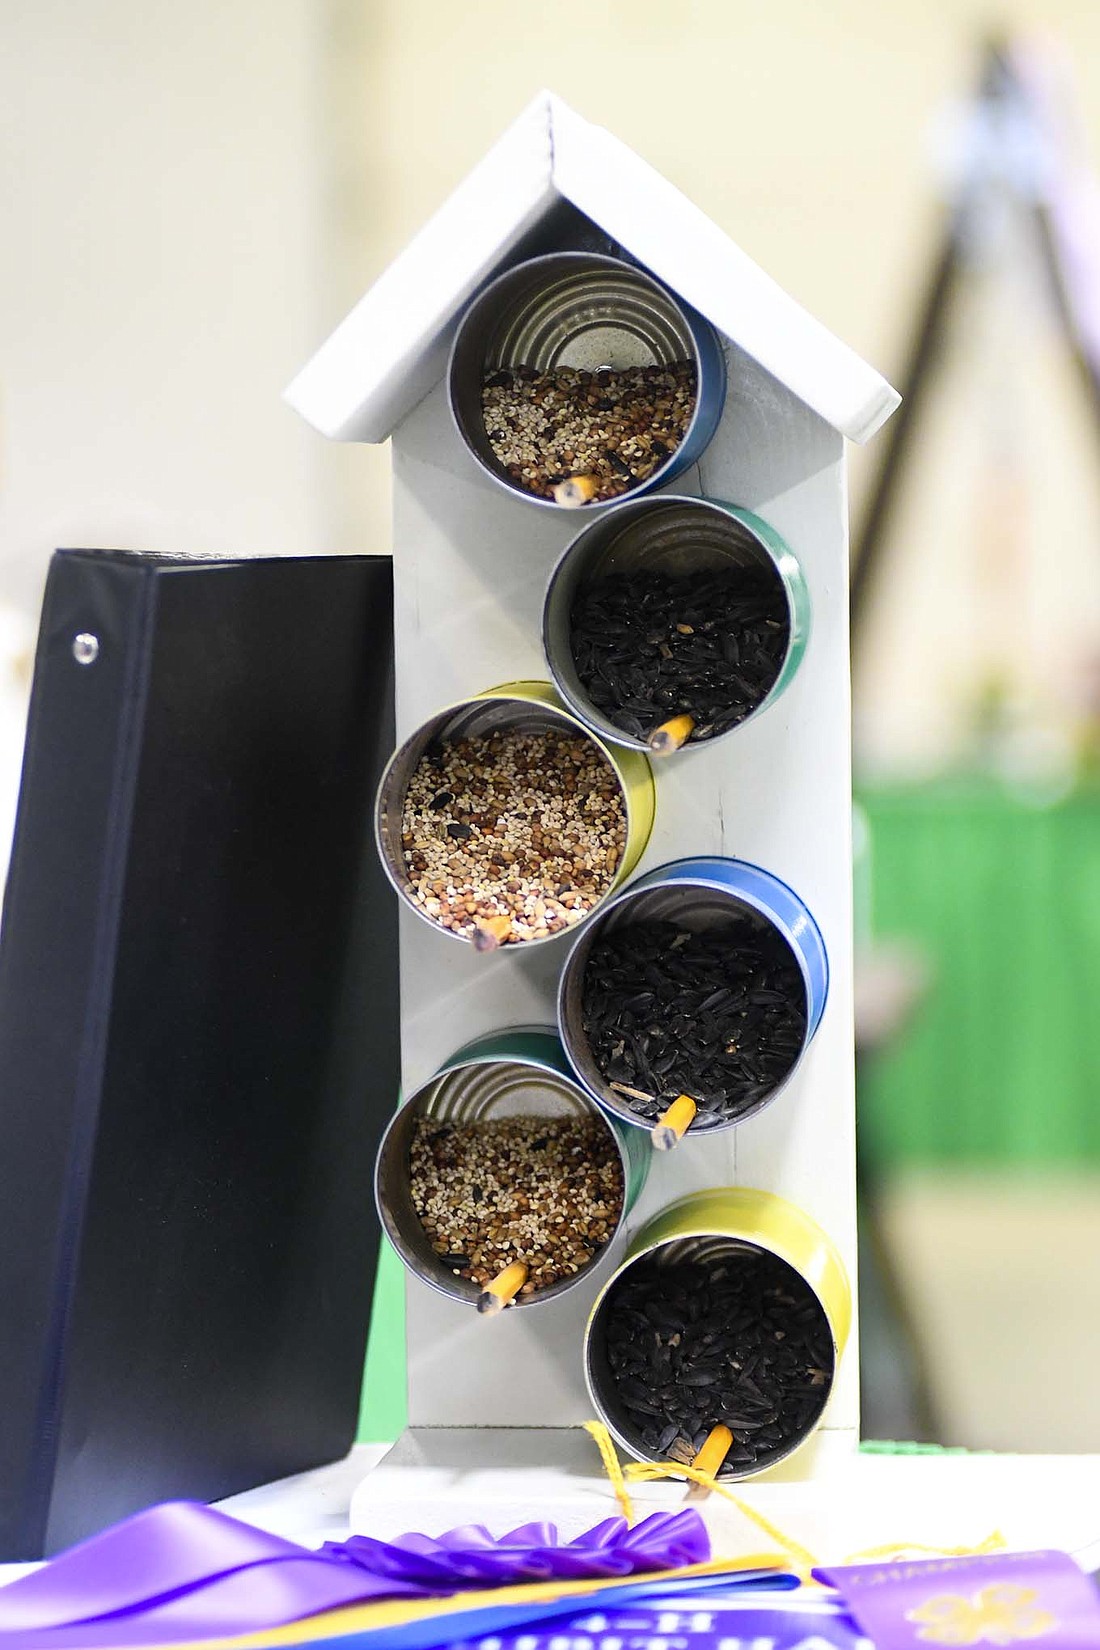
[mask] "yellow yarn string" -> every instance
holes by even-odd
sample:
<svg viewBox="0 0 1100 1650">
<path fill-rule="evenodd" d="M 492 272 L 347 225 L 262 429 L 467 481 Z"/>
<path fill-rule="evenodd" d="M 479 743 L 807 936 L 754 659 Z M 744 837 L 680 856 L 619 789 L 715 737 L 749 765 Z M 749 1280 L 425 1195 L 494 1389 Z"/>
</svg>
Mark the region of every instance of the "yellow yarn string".
<svg viewBox="0 0 1100 1650">
<path fill-rule="evenodd" d="M 804 1584 L 815 1585 L 811 1572 L 819 1563 L 810 1551 L 780 1529 L 748 1503 L 721 1484 L 712 1476 L 679 1462 L 631 1462 L 622 1468 L 609 1432 L 603 1422 L 589 1421 L 583 1426 L 596 1443 L 612 1489 L 628 1523 L 634 1521 L 634 1511 L 627 1484 L 650 1482 L 668 1478 L 683 1478 L 701 1486 L 733 1504 L 741 1514 L 780 1548 L 785 1560 Z M 975 1546 L 942 1547 L 910 1542 L 895 1542 L 861 1550 L 841 1560 L 843 1565 L 898 1559 L 917 1553 L 933 1557 L 967 1557 L 1003 1551 L 1007 1544 L 1001 1530 L 995 1530 Z"/>
<path fill-rule="evenodd" d="M 801 1579 L 808 1581 L 812 1570 L 818 1562 L 809 1550 L 783 1532 L 747 1503 L 717 1482 L 714 1477 L 691 1466 L 673 1462 L 657 1463 L 640 1462 L 627 1464 L 624 1475 L 627 1480 L 641 1482 L 652 1481 L 672 1476 L 683 1477 L 715 1493 L 732 1503 L 738 1511 L 780 1547 L 786 1557 L 797 1570 Z"/>
<path fill-rule="evenodd" d="M 635 1514 L 632 1501 L 626 1486 L 623 1471 L 607 1427 L 600 1421 L 590 1421 L 583 1424 L 585 1430 L 593 1439 L 599 1451 L 602 1463 L 623 1516 L 629 1525 L 633 1523 Z"/>
<path fill-rule="evenodd" d="M 860 1550 L 844 1559 L 843 1563 L 847 1565 L 884 1560 L 901 1559 L 911 1554 L 917 1553 L 934 1557 L 963 1557 L 976 1556 L 1004 1551 L 1008 1545 L 1001 1530 L 995 1530 L 981 1542 L 974 1546 L 944 1547 L 930 1546 L 919 1543 L 892 1543 Z"/>
</svg>

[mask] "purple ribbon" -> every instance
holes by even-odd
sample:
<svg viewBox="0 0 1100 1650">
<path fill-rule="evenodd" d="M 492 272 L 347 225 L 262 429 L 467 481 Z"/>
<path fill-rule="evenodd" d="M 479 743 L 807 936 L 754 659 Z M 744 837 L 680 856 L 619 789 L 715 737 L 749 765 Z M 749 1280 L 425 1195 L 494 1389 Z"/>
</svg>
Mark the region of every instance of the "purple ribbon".
<svg viewBox="0 0 1100 1650">
<path fill-rule="evenodd" d="M 422 1598 L 520 1582 L 625 1576 L 701 1562 L 709 1558 L 709 1539 L 696 1511 L 653 1514 L 631 1531 L 622 1518 L 609 1519 L 569 1543 L 560 1543 L 553 1524 L 526 1524 L 496 1541 L 483 1526 L 470 1526 L 433 1538 L 412 1533 L 391 1544 L 359 1536 L 312 1551 L 198 1503 L 174 1502 L 144 1511 L 58 1556 L 41 1569 L 0 1589 L 0 1643 L 17 1641 L 21 1650 L 63 1650 L 165 1643 L 259 1631 L 343 1606 L 396 1597 Z"/>
<path fill-rule="evenodd" d="M 816 1578 L 836 1588 L 849 1612 L 878 1650 L 932 1650 L 933 1646 L 977 1647 L 1035 1645 L 1044 1650 L 1096 1650 L 1100 1643 L 1100 1595 L 1067 1553 L 1048 1552 L 996 1554 L 913 1562 L 900 1561 L 814 1570 Z"/>
</svg>

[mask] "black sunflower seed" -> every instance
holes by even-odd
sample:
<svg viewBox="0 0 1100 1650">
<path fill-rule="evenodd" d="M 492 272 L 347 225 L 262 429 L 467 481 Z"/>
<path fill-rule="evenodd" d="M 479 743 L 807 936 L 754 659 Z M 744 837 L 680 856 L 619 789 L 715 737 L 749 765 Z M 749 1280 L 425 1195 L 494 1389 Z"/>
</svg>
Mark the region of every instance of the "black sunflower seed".
<svg viewBox="0 0 1100 1650">
<path fill-rule="evenodd" d="M 618 1420 L 635 1430 L 646 1452 L 689 1464 L 716 1424 L 729 1426 L 734 1439 L 724 1461 L 725 1468 L 761 1468 L 788 1452 L 819 1420 L 830 1388 L 833 1357 L 831 1334 L 820 1303 L 803 1279 L 775 1255 L 742 1248 L 704 1262 L 663 1263 L 658 1254 L 635 1264 L 612 1286 L 601 1322 L 613 1394 L 621 1410 Z M 643 1343 L 657 1354 L 636 1375 L 638 1346 Z M 778 1325 L 784 1334 L 781 1361 L 772 1338 Z M 665 1343 L 664 1323 L 671 1321 L 681 1326 Z"/>
<path fill-rule="evenodd" d="M 695 1127 L 736 1119 L 770 1096 L 789 1074 L 801 1050 L 806 1028 L 805 986 L 787 941 L 771 926 L 745 912 L 701 933 L 680 932 L 669 922 L 639 922 L 612 933 L 598 935 L 589 952 L 581 987 L 582 1026 L 592 1057 L 603 1076 L 638 1116 L 651 1121 L 678 1093 L 690 1094 L 700 1108 Z"/>
<path fill-rule="evenodd" d="M 787 651 L 791 628 L 786 595 L 778 572 L 767 566 L 728 566 L 677 576 L 653 569 L 617 573 L 593 581 L 579 590 L 570 615 L 570 647 L 581 684 L 607 717 L 637 738 L 649 733 L 676 708 L 694 716 L 693 743 L 728 730 L 751 713 L 776 685 Z M 651 444 L 655 456 L 661 458 L 661 443 Z"/>
</svg>

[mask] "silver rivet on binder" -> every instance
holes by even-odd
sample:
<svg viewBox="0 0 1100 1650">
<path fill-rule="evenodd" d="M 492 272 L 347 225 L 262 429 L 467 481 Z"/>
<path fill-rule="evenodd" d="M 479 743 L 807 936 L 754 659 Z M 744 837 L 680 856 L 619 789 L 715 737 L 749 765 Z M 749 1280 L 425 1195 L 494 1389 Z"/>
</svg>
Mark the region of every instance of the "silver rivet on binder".
<svg viewBox="0 0 1100 1650">
<path fill-rule="evenodd" d="M 81 665 L 90 665 L 95 662 L 99 652 L 99 639 L 92 633 L 78 633 L 74 638 L 72 644 L 72 654 L 77 663 Z"/>
</svg>

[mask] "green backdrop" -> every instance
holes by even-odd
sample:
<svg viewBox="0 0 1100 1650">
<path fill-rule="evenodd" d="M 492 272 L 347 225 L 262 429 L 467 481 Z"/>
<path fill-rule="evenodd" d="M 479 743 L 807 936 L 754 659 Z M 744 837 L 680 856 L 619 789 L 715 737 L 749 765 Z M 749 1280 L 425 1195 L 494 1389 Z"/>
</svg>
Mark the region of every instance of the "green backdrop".
<svg viewBox="0 0 1100 1650">
<path fill-rule="evenodd" d="M 992 784 L 971 780 L 903 790 L 863 792 L 860 799 L 871 824 L 872 929 L 879 938 L 904 937 L 919 944 L 933 970 L 929 995 L 900 1044 L 864 1071 L 860 1095 L 861 1144 L 879 1169 L 912 1163 L 1075 1163 L 1100 1158 L 1100 794 L 1089 789 L 1051 806 L 1032 806 Z"/>
<path fill-rule="evenodd" d="M 396 1440 L 406 1423 L 404 1271 L 397 1257 L 384 1236 L 381 1243 L 363 1385 L 358 1432 L 358 1440 L 381 1442 Z"/>
</svg>

